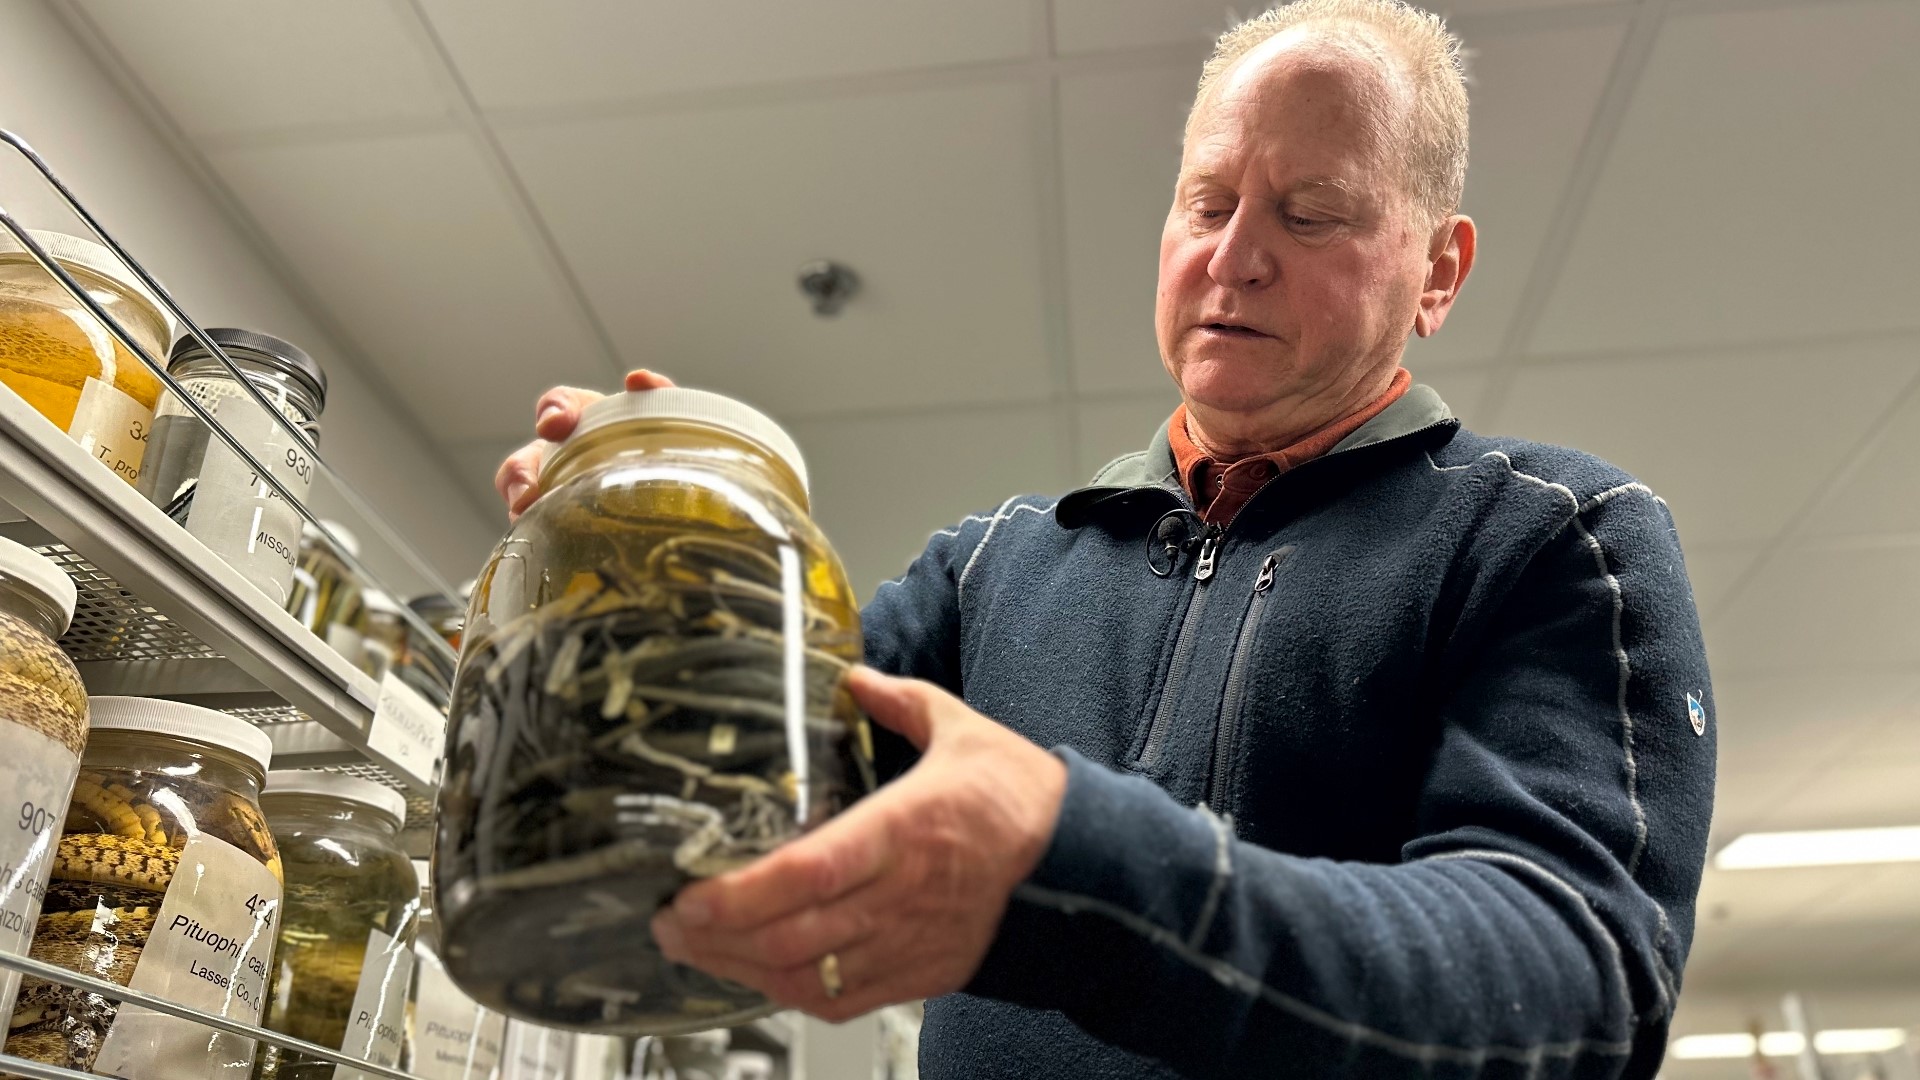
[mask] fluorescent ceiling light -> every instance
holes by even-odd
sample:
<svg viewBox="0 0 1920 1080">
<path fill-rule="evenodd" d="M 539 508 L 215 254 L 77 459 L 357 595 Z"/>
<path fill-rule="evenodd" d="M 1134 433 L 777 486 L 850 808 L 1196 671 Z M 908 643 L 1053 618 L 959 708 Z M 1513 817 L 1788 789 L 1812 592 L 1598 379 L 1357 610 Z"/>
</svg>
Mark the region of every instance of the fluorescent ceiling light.
<svg viewBox="0 0 1920 1080">
<path fill-rule="evenodd" d="M 1731 870 L 1920 861 L 1920 826 L 1899 827 L 1742 834 L 1720 850 L 1713 860 L 1716 869 Z"/>
<path fill-rule="evenodd" d="M 1907 1032 L 1897 1028 L 1878 1029 L 1838 1029 L 1819 1031 L 1815 1036 L 1815 1050 L 1822 1054 L 1834 1055 L 1880 1053 L 1899 1048 L 1907 1042 Z M 1687 1035 L 1675 1040 L 1669 1052 L 1678 1060 L 1734 1059 L 1752 1057 L 1755 1049 L 1755 1037 L 1745 1033 Z M 1804 1037 L 1797 1032 L 1766 1032 L 1759 1038 L 1759 1049 L 1765 1057 L 1790 1057 L 1798 1055 L 1804 1047 Z"/>
</svg>

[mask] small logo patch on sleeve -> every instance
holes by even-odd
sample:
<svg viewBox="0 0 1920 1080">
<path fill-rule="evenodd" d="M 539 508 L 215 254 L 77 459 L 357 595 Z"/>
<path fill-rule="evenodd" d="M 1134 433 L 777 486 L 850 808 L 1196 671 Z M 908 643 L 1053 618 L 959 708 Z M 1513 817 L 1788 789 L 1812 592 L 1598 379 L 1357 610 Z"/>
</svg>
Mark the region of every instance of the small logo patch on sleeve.
<svg viewBox="0 0 1920 1080">
<path fill-rule="evenodd" d="M 1700 696 L 1697 692 L 1689 692 L 1686 697 L 1689 719 L 1693 730 L 1696 736 L 1704 736 L 1707 724 L 1707 713 Z"/>
</svg>

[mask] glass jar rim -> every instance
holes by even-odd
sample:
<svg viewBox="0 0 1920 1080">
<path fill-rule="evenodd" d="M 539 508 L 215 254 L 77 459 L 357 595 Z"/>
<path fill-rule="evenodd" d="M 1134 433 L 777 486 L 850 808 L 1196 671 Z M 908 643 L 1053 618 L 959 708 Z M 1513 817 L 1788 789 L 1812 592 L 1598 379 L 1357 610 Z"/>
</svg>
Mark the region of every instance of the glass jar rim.
<svg viewBox="0 0 1920 1080">
<path fill-rule="evenodd" d="M 161 343 L 163 351 L 172 339 L 177 324 L 157 295 L 142 282 L 104 245 L 79 237 L 47 230 L 28 230 L 29 235 L 50 255 L 70 271 L 82 270 L 121 289 L 147 307 L 158 322 L 163 339 Z M 9 232 L 0 228 L 0 259 L 17 256 L 37 266 L 25 247 Z"/>
<path fill-rule="evenodd" d="M 648 390 L 623 392 L 601 398 L 585 407 L 572 434 L 560 444 L 560 451 L 590 435 L 612 427 L 649 422 L 690 424 L 705 427 L 749 442 L 785 465 L 799 482 L 802 492 L 810 495 L 809 475 L 804 458 L 792 436 L 770 417 L 751 406 L 719 393 L 680 387 L 671 387 Z M 543 463 L 542 477 L 561 454 L 558 450 Z"/>
<path fill-rule="evenodd" d="M 93 696 L 89 701 L 90 726 L 93 731 L 123 731 L 172 737 L 233 754 L 253 764 L 264 777 L 272 755 L 272 742 L 266 733 L 243 719 L 199 706 L 164 699 L 115 696 Z"/>
<path fill-rule="evenodd" d="M 57 634 L 63 634 L 70 625 L 77 606 L 77 587 L 72 579 L 52 560 L 15 541 L 0 536 L 0 582 L 17 590 L 29 593 L 46 603 L 51 611 L 59 614 Z"/>
<path fill-rule="evenodd" d="M 261 795 L 262 800 L 274 797 L 305 797 L 331 800 L 347 804 L 354 808 L 369 808 L 390 817 L 396 825 L 405 821 L 406 799 L 400 792 L 377 782 L 344 774 L 311 769 L 277 769 L 268 773 Z"/>
</svg>

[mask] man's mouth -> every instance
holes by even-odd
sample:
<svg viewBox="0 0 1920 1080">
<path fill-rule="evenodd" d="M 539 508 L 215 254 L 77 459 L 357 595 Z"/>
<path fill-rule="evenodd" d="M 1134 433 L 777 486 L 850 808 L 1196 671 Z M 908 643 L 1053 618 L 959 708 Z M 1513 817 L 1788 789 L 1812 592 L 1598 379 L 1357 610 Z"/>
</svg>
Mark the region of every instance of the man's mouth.
<svg viewBox="0 0 1920 1080">
<path fill-rule="evenodd" d="M 1210 322 L 1201 324 L 1199 328 L 1213 334 L 1233 337 L 1256 338 L 1263 338 L 1271 336 L 1244 325 L 1227 322 Z"/>
</svg>

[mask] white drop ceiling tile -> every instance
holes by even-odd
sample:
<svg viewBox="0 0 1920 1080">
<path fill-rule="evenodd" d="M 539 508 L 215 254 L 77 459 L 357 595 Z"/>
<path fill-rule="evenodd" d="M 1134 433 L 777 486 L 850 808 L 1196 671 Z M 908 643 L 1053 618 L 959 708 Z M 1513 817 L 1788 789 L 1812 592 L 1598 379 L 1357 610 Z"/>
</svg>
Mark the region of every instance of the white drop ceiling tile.
<svg viewBox="0 0 1920 1080">
<path fill-rule="evenodd" d="M 1490 381 L 1490 373 L 1486 368 L 1418 363 L 1408 365 L 1414 382 L 1427 385 L 1436 391 L 1467 429 L 1483 430 L 1480 425 L 1481 413 L 1479 407 Z"/>
<path fill-rule="evenodd" d="M 666 370 L 685 383 L 731 392 L 788 417 L 824 412 L 1036 400 L 1052 391 L 1044 342 L 1033 174 L 1024 87 L 988 85 L 825 101 L 803 101 L 662 116 L 594 119 L 546 127 L 511 127 L 502 133 L 514 162 L 628 363 Z M 835 318 L 817 318 L 795 284 L 798 267 L 818 257 L 839 260 L 860 274 L 864 290 Z"/>
<path fill-rule="evenodd" d="M 990 513 L 1014 494 L 1057 494 L 1074 482 L 1062 474 L 1058 427 L 1049 408 L 1030 406 L 940 413 L 792 421 L 787 424 L 806 457 L 812 479 L 813 514 L 841 556 L 860 599 L 866 601 L 881 582 L 900 576 L 924 549 L 931 534 L 971 514 Z"/>
<path fill-rule="evenodd" d="M 1624 118 L 1532 347 L 1545 352 L 1688 346 L 1723 340 L 1747 341 L 1920 327 L 1912 251 L 1920 247 L 1920 206 L 1911 198 L 1911 178 L 1920 168 L 1920 125 L 1913 124 L 1913 103 L 1920 100 L 1920 6 L 1901 0 L 1875 0 L 1669 16 Z"/>
<path fill-rule="evenodd" d="M 1753 544 L 1721 545 L 1689 544 L 1683 549 L 1688 575 L 1693 588 L 1696 605 L 1711 639 L 1712 624 L 1707 618 L 1729 597 L 1743 575 L 1750 569 L 1761 554 L 1761 547 Z"/>
<path fill-rule="evenodd" d="M 1920 356 L 1880 343 L 1836 350 L 1687 355 L 1660 358 L 1526 364 L 1517 374 L 1505 408 L 1494 420 L 1501 432 L 1573 447 L 1599 455 L 1638 477 L 1666 499 L 1688 544 L 1748 543 L 1767 539 L 1791 519 L 1857 442 L 1873 414 L 1920 369 Z"/>
<path fill-rule="evenodd" d="M 1716 657 L 1716 673 L 1818 670 L 1840 671 L 1894 667 L 1920 668 L 1920 572 L 1910 552 L 1884 549 L 1838 553 L 1799 550 L 1776 555 L 1763 564 L 1752 583 L 1733 598 L 1714 630 L 1721 654 Z"/>
<path fill-rule="evenodd" d="M 1871 869 L 1853 866 L 1727 871 L 1716 870 L 1710 864 L 1704 875 L 1696 910 L 1711 914 L 1717 934 L 1728 936 L 1758 929 L 1776 928 L 1801 921 L 1807 914 L 1835 901 L 1871 877 Z"/>
<path fill-rule="evenodd" d="M 1414 366 L 1490 358 L 1499 354 L 1611 70 L 1624 30 L 1620 25 L 1601 25 L 1563 29 L 1481 34 L 1471 38 L 1471 155 L 1462 211 L 1474 218 L 1478 233 L 1477 263 L 1440 332 L 1429 339 L 1410 339 L 1406 362 Z"/>
<path fill-rule="evenodd" d="M 582 0 L 558 5 L 530 5 L 514 0 L 425 0 L 431 21 L 484 107 L 540 107 L 748 85 L 1020 58 L 1028 55 L 1033 35 L 1029 0 L 836 0 L 832 3 L 794 3 L 789 0 L 733 0 L 722 13 L 710 5 L 651 0 Z"/>
<path fill-rule="evenodd" d="M 1736 946 L 1722 949 L 1687 965 L 1687 989 L 1728 991 L 1758 986 L 1771 987 L 1776 1010 L 1780 991 L 1877 981 L 1884 969 L 1879 958 L 1881 951 L 1908 931 L 1907 925 L 1843 923 L 1784 927 L 1739 935 Z M 1815 994 L 1812 1003 L 1817 1010 L 1820 997 Z M 1768 1018 L 1778 1025 L 1777 1012 Z M 1752 1074 L 1741 1072 L 1732 1075 L 1745 1077 Z"/>
<path fill-rule="evenodd" d="M 178 125 L 196 136 L 307 125 L 430 119 L 445 115 L 445 101 L 431 71 L 390 4 L 381 0 L 331 0 L 323 5 L 290 0 L 86 0 L 81 6 Z"/>
<path fill-rule="evenodd" d="M 549 386 L 566 383 L 606 384 L 616 377 L 477 154 L 462 136 L 446 135 L 226 151 L 213 156 L 216 167 L 302 278 L 436 439 L 518 435 L 531 427 L 534 399 Z"/>
<path fill-rule="evenodd" d="M 1714 696 L 1722 792 L 1732 789 L 1760 792 L 1771 806 L 1782 807 L 1797 787 L 1780 780 L 1800 770 L 1816 769 L 1852 753 L 1861 740 L 1878 731 L 1920 692 L 1920 674 L 1900 669 L 1839 670 L 1804 666 L 1780 671 L 1730 670 L 1715 677 Z"/>
<path fill-rule="evenodd" d="M 1161 424 L 1167 422 L 1180 397 L 1169 382 L 1161 393 L 1083 403 L 1077 407 L 1077 483 L 1089 480 L 1102 466 L 1120 456 L 1148 448 Z"/>
<path fill-rule="evenodd" d="M 1791 795 L 1762 824 L 1769 829 L 1817 829 L 1920 825 L 1920 762 L 1909 756 L 1901 760 L 1890 754 L 1875 762 L 1853 761 L 1831 767 Z"/>
<path fill-rule="evenodd" d="M 1181 43 L 1208 44 L 1232 26 L 1272 5 L 1262 0 L 1071 0 L 1054 0 L 1056 50 L 1064 54 L 1098 52 Z M 1584 0 L 1438 0 L 1427 7 L 1445 16 L 1476 15 L 1572 5 Z"/>
<path fill-rule="evenodd" d="M 1197 64 L 1066 76 L 1060 80 L 1059 110 L 1069 315 L 1076 388 L 1083 393 L 1111 394 L 1158 391 L 1168 383 L 1153 331 L 1160 234 L 1170 206 L 1181 153 L 1181 132 L 1197 73 Z"/>
<path fill-rule="evenodd" d="M 1860 534 L 1920 534 L 1920 470 L 1913 467 L 1920 458 L 1920 392 L 1909 396 L 1860 468 L 1827 495 L 1810 525 L 1812 533 L 1823 535 Z M 1920 356 L 1920 337 L 1904 345 L 1912 355 Z"/>
<path fill-rule="evenodd" d="M 1801 926 L 1821 926 L 1842 923 L 1865 923 L 1887 927 L 1904 926 L 1910 934 L 1920 929 L 1920 863 L 1894 863 L 1861 867 L 1857 885 L 1830 901 L 1814 905 L 1802 912 L 1797 921 Z M 1916 818 L 1903 824 L 1920 823 L 1920 816 Z"/>
</svg>

